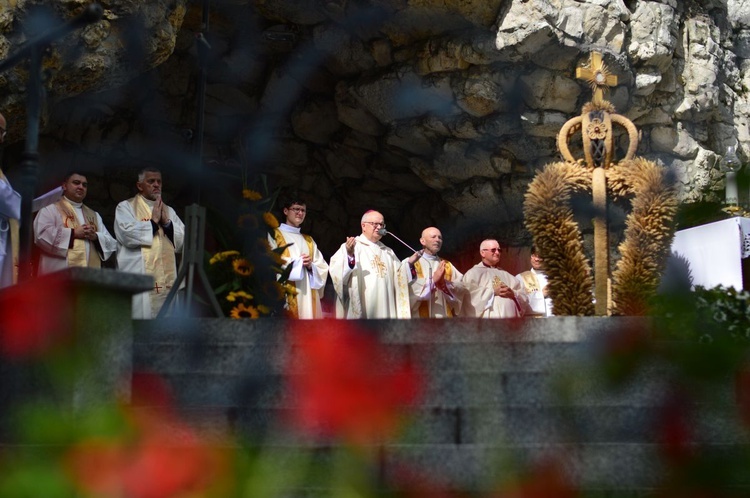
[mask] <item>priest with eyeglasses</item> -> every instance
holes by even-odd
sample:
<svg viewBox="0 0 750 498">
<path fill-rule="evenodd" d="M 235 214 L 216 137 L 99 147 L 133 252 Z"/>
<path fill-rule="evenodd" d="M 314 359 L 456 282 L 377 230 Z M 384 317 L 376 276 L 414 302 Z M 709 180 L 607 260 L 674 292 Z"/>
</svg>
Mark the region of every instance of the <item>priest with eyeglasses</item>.
<svg viewBox="0 0 750 498">
<path fill-rule="evenodd" d="M 329 264 L 330 273 L 336 293 L 336 317 L 348 319 L 399 318 L 411 318 L 408 284 L 411 273 L 410 267 L 419 257 L 418 251 L 402 263 L 391 248 L 384 245 L 380 240 L 385 233 L 385 223 L 383 215 L 376 211 L 370 210 L 365 213 L 361 220 L 362 233 L 355 237 L 347 237 L 346 241 L 332 257 Z"/>
<path fill-rule="evenodd" d="M 528 305 L 528 298 L 521 281 L 499 266 L 500 258 L 500 247 L 498 241 L 492 239 L 488 239 L 481 242 L 480 249 L 481 262 L 467 271 L 463 280 L 470 292 L 470 299 L 465 304 L 465 311 L 464 316 L 472 316 L 482 318 L 514 318 L 523 316 L 524 312 Z"/>
</svg>

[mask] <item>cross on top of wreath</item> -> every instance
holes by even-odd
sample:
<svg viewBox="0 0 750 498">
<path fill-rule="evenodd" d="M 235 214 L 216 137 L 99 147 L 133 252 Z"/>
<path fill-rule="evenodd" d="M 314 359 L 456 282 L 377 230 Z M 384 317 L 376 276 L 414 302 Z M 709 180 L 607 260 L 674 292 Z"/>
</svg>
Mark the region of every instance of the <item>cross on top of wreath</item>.
<svg viewBox="0 0 750 498">
<path fill-rule="evenodd" d="M 525 222 L 537 248 L 543 254 L 549 283 L 548 288 L 555 315 L 637 315 L 647 312 L 649 298 L 655 293 L 668 255 L 674 231 L 672 220 L 677 210 L 677 192 L 665 169 L 652 161 L 635 156 L 638 144 L 638 130 L 629 119 L 616 113 L 613 105 L 604 99 L 604 93 L 617 84 L 618 80 L 603 63 L 601 53 L 592 52 L 587 64 L 576 69 L 576 77 L 588 81 L 593 91 L 592 100 L 583 105 L 581 114 L 566 121 L 558 135 L 558 146 L 563 160 L 548 164 L 529 185 L 524 204 Z M 630 200 L 632 209 L 626 220 L 625 240 L 618 247 L 620 259 L 610 277 L 607 214 L 608 197 L 614 201 Z M 571 196 L 589 193 L 592 197 L 592 222 L 594 229 L 594 270 L 592 275 L 591 262 L 584 253 L 582 235 L 572 209 Z M 619 125 L 627 132 L 629 143 L 625 157 L 614 159 L 614 125 Z M 580 131 L 582 140 L 584 158 L 574 158 L 568 145 L 573 136 Z"/>
<path fill-rule="evenodd" d="M 582 113 L 565 123 L 558 136 L 558 148 L 566 161 L 576 162 L 576 158 L 569 151 L 568 142 L 577 131 L 581 130 L 586 165 L 591 168 L 601 167 L 607 169 L 613 162 L 613 125 L 621 125 L 629 134 L 629 147 L 624 159 L 632 159 L 637 149 L 638 141 L 638 133 L 636 127 L 629 119 L 615 113 L 614 106 L 603 98 L 605 92 L 612 86 L 616 86 L 618 81 L 617 76 L 611 74 L 600 53 L 592 51 L 587 66 L 576 68 L 576 78 L 588 81 L 593 91 L 592 101 L 587 103 L 583 106 Z"/>
<path fill-rule="evenodd" d="M 576 68 L 576 78 L 587 80 L 592 88 L 593 94 L 592 102 L 596 104 L 600 104 L 604 101 L 603 97 L 604 93 L 610 87 L 616 86 L 618 81 L 617 76 L 611 74 L 608 68 L 602 59 L 602 55 L 597 52 L 592 52 L 590 56 L 588 67 L 580 67 Z"/>
</svg>

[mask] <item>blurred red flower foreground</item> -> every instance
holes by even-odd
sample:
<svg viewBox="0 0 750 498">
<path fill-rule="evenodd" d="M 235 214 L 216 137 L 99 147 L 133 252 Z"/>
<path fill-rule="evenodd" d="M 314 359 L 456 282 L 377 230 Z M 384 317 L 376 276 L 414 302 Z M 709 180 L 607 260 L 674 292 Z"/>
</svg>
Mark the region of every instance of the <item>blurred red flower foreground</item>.
<svg viewBox="0 0 750 498">
<path fill-rule="evenodd" d="M 4 289 L 2 299 L 0 299 L 0 354 L 12 358 L 38 358 L 70 340 L 73 318 L 72 290 L 69 281 L 60 275 L 53 275 L 40 279 L 36 279 Z"/>
<path fill-rule="evenodd" d="M 295 321 L 291 327 L 290 340 L 291 354 L 285 369 L 289 392 L 293 405 L 289 421 L 292 426 L 308 436 L 338 437 L 356 444 L 366 444 L 394 434 L 399 424 L 403 408 L 415 401 L 421 386 L 421 376 L 409 361 L 393 347 L 387 348 L 379 343 L 375 335 L 359 328 L 354 323 L 344 320 L 324 320 L 311 324 L 305 321 Z"/>
<path fill-rule="evenodd" d="M 130 430 L 107 437 L 89 438 L 73 446 L 65 456 L 65 469 L 85 496 L 114 496 L 132 498 L 166 498 L 176 496 L 221 496 L 228 486 L 229 456 L 222 450 L 201 440 L 193 429 L 180 420 L 174 409 L 171 394 L 161 378 L 148 374 L 135 374 L 133 381 L 133 406 L 123 406 L 122 410 Z"/>
</svg>

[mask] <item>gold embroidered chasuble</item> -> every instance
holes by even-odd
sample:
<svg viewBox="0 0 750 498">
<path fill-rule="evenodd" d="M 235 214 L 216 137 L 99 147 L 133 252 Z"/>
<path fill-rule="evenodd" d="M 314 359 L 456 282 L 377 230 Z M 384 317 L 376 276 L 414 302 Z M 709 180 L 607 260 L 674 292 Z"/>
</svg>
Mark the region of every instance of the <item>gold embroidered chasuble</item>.
<svg viewBox="0 0 750 498">
<path fill-rule="evenodd" d="M 463 294 L 463 287 L 454 286 L 455 299 L 454 303 L 450 302 L 442 290 L 438 289 L 432 290 L 428 300 L 417 300 L 415 285 L 429 285 L 424 279 L 432 279 L 428 272 L 434 272 L 436 266 L 442 261 L 446 261 L 444 278 L 446 282 L 456 283 L 462 279 L 463 275 L 448 261 L 438 257 L 435 261 L 430 261 L 423 256 L 414 263 L 417 280 L 411 283 L 412 314 L 414 315 L 416 306 L 416 313 L 420 318 L 441 317 L 454 317 L 458 315 L 461 307 L 460 305 Z M 425 266 L 427 266 L 427 271 L 423 270 L 422 260 L 425 260 Z M 436 307 L 440 309 L 430 309 Z"/>
<path fill-rule="evenodd" d="M 176 266 L 175 247 L 165 233 L 163 227 L 159 226 L 158 231 L 153 235 L 152 244 L 141 248 L 145 273 L 154 276 L 154 287 L 151 291 L 151 316 L 156 317 L 176 279 Z M 137 195 L 130 201 L 137 220 L 146 221 L 152 220 L 153 203 L 149 204 L 143 196 Z"/>
<path fill-rule="evenodd" d="M 345 243 L 341 246 L 331 259 L 329 269 L 337 296 L 336 313 L 337 318 L 411 318 L 408 283 L 410 272 L 408 264 L 399 260 L 392 249 L 379 242 L 372 242 L 362 235 L 358 235 L 354 246 L 355 264 L 353 269 L 349 268 Z"/>
<path fill-rule="evenodd" d="M 483 318 L 510 318 L 522 316 L 528 305 L 528 297 L 521 281 L 509 273 L 499 268 L 488 267 L 479 262 L 465 273 L 463 282 L 470 291 L 470 299 L 465 300 L 466 316 L 473 316 Z M 494 288 L 502 282 L 515 292 L 516 300 L 494 296 Z"/>
<path fill-rule="evenodd" d="M 527 292 L 529 293 L 541 291 L 541 289 L 538 280 L 533 272 L 529 271 L 524 271 L 518 275 L 523 281 Z"/>
<path fill-rule="evenodd" d="M 328 274 L 328 266 L 310 235 L 275 228 L 269 241 L 272 247 L 285 247 L 280 256 L 291 265 L 291 260 L 298 258 L 305 252 L 310 256 L 314 269 L 318 273 L 324 287 Z M 312 288 L 313 280 L 305 268 L 303 280 L 291 281 L 295 286 L 297 294 L 293 296 L 287 294 L 287 310 L 292 317 L 306 319 L 319 319 L 323 317 L 320 301 L 319 290 Z M 304 240 L 304 246 L 296 241 Z"/>
<path fill-rule="evenodd" d="M 87 251 L 87 245 L 85 239 L 74 239 L 73 246 L 68 249 L 67 254 L 67 263 L 68 267 L 82 267 L 101 268 L 101 261 L 92 243 Z M 55 205 L 63 220 L 63 225 L 67 228 L 74 229 L 82 225 L 75 211 L 75 207 L 64 195 Z M 98 230 L 96 213 L 87 206 L 82 204 L 81 207 L 86 224 L 94 225 L 96 233 Z"/>
</svg>

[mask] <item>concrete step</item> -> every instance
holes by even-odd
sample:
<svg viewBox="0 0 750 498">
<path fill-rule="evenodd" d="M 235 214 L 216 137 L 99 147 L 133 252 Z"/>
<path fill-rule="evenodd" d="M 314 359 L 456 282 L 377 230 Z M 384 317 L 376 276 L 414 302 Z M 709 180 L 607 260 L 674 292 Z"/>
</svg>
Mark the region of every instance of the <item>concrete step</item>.
<svg viewBox="0 0 750 498">
<path fill-rule="evenodd" d="M 654 443 L 660 441 L 660 408 L 609 406 L 584 407 L 554 406 L 545 408 L 527 407 L 507 407 L 497 410 L 431 407 L 421 407 L 410 410 L 406 416 L 406 424 L 396 438 L 397 442 L 413 444 L 485 444 L 490 442 L 510 444 L 575 443 L 585 444 L 594 443 Z M 267 439 L 276 442 L 299 443 L 301 437 L 287 424 L 291 410 L 253 407 L 243 408 L 232 406 L 209 406 L 189 407 L 183 406 L 180 410 L 183 419 L 209 440 L 221 441 L 237 437 L 256 441 Z M 693 430 L 689 436 L 693 444 L 735 444 L 744 429 L 737 415 L 731 412 L 719 413 L 696 409 L 692 421 Z M 381 441 L 386 445 L 394 441 Z"/>
<path fill-rule="evenodd" d="M 630 383 L 617 391 L 613 391 L 600 384 L 578 384 L 573 392 L 564 392 L 564 385 L 558 384 L 559 375 L 554 372 L 532 372 L 482 373 L 446 371 L 428 372 L 422 394 L 414 403 L 419 406 L 437 406 L 445 408 L 474 407 L 497 408 L 507 406 L 522 406 L 541 407 L 551 405 L 560 405 L 563 395 L 567 404 L 574 406 L 616 405 L 623 406 L 654 406 L 666 394 L 668 387 L 661 379 L 648 378 L 638 383 Z M 161 375 L 173 389 L 180 404 L 196 406 L 205 405 L 255 406 L 267 408 L 289 408 L 297 405 L 298 400 L 285 389 L 285 378 L 281 374 L 251 375 L 205 374 L 201 373 L 165 374 L 156 370 L 150 370 Z"/>
<path fill-rule="evenodd" d="M 550 454 L 561 456 L 567 473 L 587 490 L 624 490 L 647 493 L 664 475 L 658 453 L 662 404 L 672 396 L 668 368 L 656 363 L 640 370 L 636 377 L 617 387 L 605 384 L 594 362 L 612 334 L 620 329 L 648 330 L 648 321 L 636 319 L 563 317 L 519 322 L 504 320 L 376 320 L 346 324 L 375 333 L 392 361 L 407 360 L 424 371 L 425 380 L 422 395 L 410 408 L 411 422 L 397 439 L 381 442 L 380 475 L 394 476 L 403 466 L 420 469 L 430 477 L 440 476 L 455 489 L 489 489 L 490 483 L 515 474 L 517 467 L 504 465 L 510 459 L 522 465 Z M 161 375 L 173 388 L 182 415 L 210 441 L 227 441 L 227 437 L 264 444 L 263 451 L 279 448 L 295 459 L 303 451 L 313 451 L 319 460 L 338 443 L 321 439 L 310 445 L 280 424 L 299 403 L 286 389 L 286 376 L 315 375 L 298 365 L 287 365 L 295 344 L 287 341 L 286 329 L 290 321 L 176 320 L 138 322 L 134 345 L 134 366 Z M 731 455 L 746 439 L 737 415 L 731 381 L 714 391 L 711 406 L 691 406 L 691 442 L 704 450 Z M 297 325 L 312 328 L 338 326 L 324 321 Z M 739 486 L 749 485 L 738 478 Z"/>
</svg>

